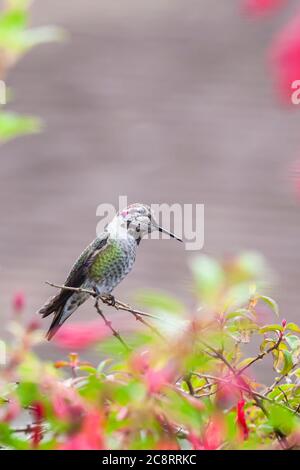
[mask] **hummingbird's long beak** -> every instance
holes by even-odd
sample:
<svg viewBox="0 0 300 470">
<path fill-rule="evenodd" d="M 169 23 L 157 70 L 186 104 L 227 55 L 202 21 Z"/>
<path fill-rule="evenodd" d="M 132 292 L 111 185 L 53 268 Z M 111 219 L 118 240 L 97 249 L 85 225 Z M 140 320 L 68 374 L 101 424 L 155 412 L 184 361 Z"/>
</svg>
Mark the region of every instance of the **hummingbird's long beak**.
<svg viewBox="0 0 300 470">
<path fill-rule="evenodd" d="M 183 241 L 183 240 L 177 237 L 172 233 L 168 231 L 157 225 L 156 224 L 156 228 L 157 228 L 159 232 L 164 233 L 177 240 L 181 242 Z"/>
</svg>

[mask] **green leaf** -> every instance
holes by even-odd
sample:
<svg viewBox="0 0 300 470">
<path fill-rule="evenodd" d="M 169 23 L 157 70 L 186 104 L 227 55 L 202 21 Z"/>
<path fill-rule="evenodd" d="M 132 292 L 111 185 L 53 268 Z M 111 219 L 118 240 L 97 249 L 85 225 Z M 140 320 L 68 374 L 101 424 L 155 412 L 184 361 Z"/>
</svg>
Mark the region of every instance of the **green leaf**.
<svg viewBox="0 0 300 470">
<path fill-rule="evenodd" d="M 1 422 L 0 425 L 0 440 L 1 446 L 4 446 L 9 449 L 22 450 L 26 450 L 30 448 L 30 441 L 28 441 L 28 437 L 24 434 L 24 435 L 23 439 L 17 436 L 16 434 L 12 433 L 10 428 L 8 424 L 6 423 Z"/>
<path fill-rule="evenodd" d="M 269 405 L 269 422 L 271 426 L 272 426 L 274 430 L 279 431 L 286 435 L 290 434 L 295 428 L 296 424 L 297 424 L 296 419 L 292 412 L 281 406 L 277 405 Z"/>
<path fill-rule="evenodd" d="M 191 266 L 194 276 L 196 283 L 196 287 L 204 301 L 210 302 L 214 300 L 219 291 L 222 287 L 225 281 L 225 275 L 224 271 L 218 262 L 212 258 L 208 256 L 203 255 L 193 260 Z"/>
<path fill-rule="evenodd" d="M 288 351 L 282 351 L 284 358 L 283 369 L 282 367 L 281 374 L 283 375 L 287 374 L 293 367 L 293 361 L 292 354 Z"/>
<path fill-rule="evenodd" d="M 145 385 L 136 381 L 133 381 L 126 384 L 123 384 L 116 388 L 114 395 L 114 400 L 121 405 L 124 406 L 134 402 L 136 403 L 145 401 L 146 391 Z"/>
<path fill-rule="evenodd" d="M 276 386 L 268 395 L 269 398 L 273 400 L 278 400 L 279 396 L 281 398 L 283 398 L 283 391 L 288 398 L 290 396 L 290 392 L 293 391 L 294 387 L 294 384 L 283 384 Z M 281 377 L 276 377 L 275 380 L 277 380 Z"/>
<path fill-rule="evenodd" d="M 272 339 L 266 338 L 268 339 L 263 340 L 263 341 L 260 346 L 261 353 L 262 352 L 264 352 L 269 349 L 275 346 L 276 342 Z"/>
<path fill-rule="evenodd" d="M 293 360 L 291 352 L 290 352 L 286 350 L 274 350 L 272 352 L 274 359 L 274 367 L 276 371 L 282 375 L 286 375 L 293 367 Z"/>
<path fill-rule="evenodd" d="M 7 3 L 9 5 L 10 9 L 21 9 L 25 10 L 29 8 L 32 2 L 32 0 L 7 0 L 6 4 Z"/>
<path fill-rule="evenodd" d="M 9 140 L 18 136 L 39 132 L 41 128 L 41 122 L 37 118 L 29 116 L 21 116 L 14 113 L 6 112 L 0 112 L 0 142 L 4 142 Z"/>
<path fill-rule="evenodd" d="M 227 323 L 226 328 L 232 335 L 235 339 L 236 340 L 243 343 L 247 343 L 251 340 L 251 335 L 258 329 L 257 325 L 251 320 L 248 320 L 250 319 L 244 317 L 239 319 L 232 320 Z"/>
<path fill-rule="evenodd" d="M 112 359 L 110 358 L 108 358 L 100 362 L 98 366 L 97 367 L 97 373 L 100 374 L 104 373 L 105 368 L 112 363 Z"/>
<path fill-rule="evenodd" d="M 298 369 L 295 369 L 291 375 L 295 375 L 296 377 L 300 379 L 300 368 L 296 368 Z"/>
<path fill-rule="evenodd" d="M 277 317 L 279 317 L 279 308 L 277 303 L 271 298 L 267 296 L 261 295 L 257 297 L 270 307 Z"/>
<path fill-rule="evenodd" d="M 24 50 L 27 50 L 37 45 L 56 41 L 60 41 L 66 38 L 66 33 L 60 28 L 52 26 L 45 26 L 41 27 L 37 27 L 33 29 L 29 29 L 23 32 L 22 39 L 22 45 Z"/>
<path fill-rule="evenodd" d="M 267 325 L 259 329 L 259 333 L 263 334 L 264 333 L 272 331 L 283 331 L 283 327 L 281 325 L 277 324 L 270 324 L 272 325 Z"/>
<path fill-rule="evenodd" d="M 27 25 L 28 15 L 26 11 L 22 9 L 12 9 L 4 11 L 0 15 L 0 45 L 2 49 L 7 50 L 13 55 L 19 52 L 22 48 L 22 35 Z"/>
<path fill-rule="evenodd" d="M 255 358 L 256 357 L 249 357 L 245 359 L 240 362 L 237 367 L 239 369 L 243 369 L 243 368 L 248 366 Z"/>
<path fill-rule="evenodd" d="M 298 336 L 289 334 L 286 334 L 285 337 L 285 339 L 289 346 L 292 350 L 295 350 L 300 347 L 300 338 Z"/>
<path fill-rule="evenodd" d="M 171 422 L 178 422 L 191 428 L 192 429 L 200 429 L 202 423 L 205 418 L 203 411 L 196 408 L 195 403 L 194 405 L 193 400 L 179 394 L 173 390 L 167 389 L 165 393 L 168 400 L 168 406 L 166 407 L 164 412 Z"/>
<path fill-rule="evenodd" d="M 25 353 L 23 359 L 17 369 L 19 378 L 21 382 L 38 382 L 40 378 L 41 370 L 42 366 L 39 360 L 33 353 L 29 352 L 26 355 Z"/>
<path fill-rule="evenodd" d="M 89 365 L 79 365 L 78 367 L 78 371 L 79 370 L 86 372 L 90 374 L 96 374 L 97 370 L 93 367 Z"/>
<path fill-rule="evenodd" d="M 138 292 L 137 298 L 138 302 L 144 306 L 159 313 L 160 311 L 167 312 L 173 314 L 180 314 L 184 313 L 185 309 L 184 305 L 180 301 L 169 295 L 165 293 L 147 290 Z"/>
<path fill-rule="evenodd" d="M 232 312 L 231 312 L 226 315 L 226 319 L 228 320 L 233 319 L 244 317 L 245 319 L 245 317 L 253 321 L 253 314 L 247 309 L 242 308 Z"/>
<path fill-rule="evenodd" d="M 37 384 L 30 382 L 22 382 L 18 385 L 17 389 L 17 393 L 20 400 L 20 402 L 23 407 L 27 407 L 33 403 L 33 402 L 38 400 L 39 396 L 39 392 Z"/>
<path fill-rule="evenodd" d="M 25 28 L 27 24 L 28 16 L 26 11 L 22 9 L 13 9 L 4 11 L 0 15 L 0 38 L 2 33 L 12 33 Z"/>
<path fill-rule="evenodd" d="M 237 260 L 237 263 L 241 271 L 243 272 L 244 276 L 251 280 L 251 279 L 256 280 L 260 278 L 265 276 L 267 270 L 266 265 L 265 259 L 260 253 L 253 251 L 248 251 L 241 253 Z"/>
<path fill-rule="evenodd" d="M 17 57 L 31 48 L 36 45 L 43 43 L 55 41 L 63 39 L 65 35 L 64 31 L 60 28 L 52 26 L 45 26 L 27 29 L 28 17 L 28 12 L 23 8 L 16 8 L 14 9 L 6 10 L 0 14 L 0 44 L 1 48 L 8 51 L 13 56 Z"/>
<path fill-rule="evenodd" d="M 292 322 L 291 322 L 286 325 L 286 329 L 289 330 L 299 333 L 300 333 L 300 327 L 296 324 Z"/>
</svg>

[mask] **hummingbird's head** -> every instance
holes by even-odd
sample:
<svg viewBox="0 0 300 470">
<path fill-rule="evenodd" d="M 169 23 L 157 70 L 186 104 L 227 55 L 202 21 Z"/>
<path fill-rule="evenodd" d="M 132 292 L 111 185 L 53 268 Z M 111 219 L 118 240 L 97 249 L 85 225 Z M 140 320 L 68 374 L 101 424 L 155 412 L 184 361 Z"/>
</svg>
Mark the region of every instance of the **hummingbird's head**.
<svg viewBox="0 0 300 470">
<path fill-rule="evenodd" d="M 153 213 L 148 205 L 136 203 L 129 206 L 125 209 L 120 212 L 117 217 L 120 221 L 122 228 L 126 229 L 128 233 L 135 237 L 137 241 L 140 241 L 143 236 L 147 234 L 157 230 L 163 233 L 167 234 L 171 237 L 176 239 L 182 241 L 173 234 L 162 228 L 155 220 Z"/>
</svg>

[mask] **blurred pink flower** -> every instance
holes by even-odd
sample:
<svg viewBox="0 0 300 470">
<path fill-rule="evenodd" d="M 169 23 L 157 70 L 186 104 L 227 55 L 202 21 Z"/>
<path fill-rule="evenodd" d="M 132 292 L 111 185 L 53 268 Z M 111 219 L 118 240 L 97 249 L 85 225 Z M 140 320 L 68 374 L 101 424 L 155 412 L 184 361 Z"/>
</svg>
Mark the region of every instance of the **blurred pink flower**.
<svg viewBox="0 0 300 470">
<path fill-rule="evenodd" d="M 192 445 L 194 450 L 214 450 L 218 449 L 224 440 L 226 434 L 225 429 L 224 422 L 221 416 L 217 415 L 213 415 L 205 429 L 203 434 L 201 437 L 195 433 L 195 431 L 190 432 L 188 438 L 189 441 Z"/>
<path fill-rule="evenodd" d="M 27 326 L 27 332 L 31 333 L 39 329 L 41 325 L 41 323 L 38 319 L 34 319 L 30 321 Z"/>
<path fill-rule="evenodd" d="M 145 373 L 144 377 L 150 394 L 154 394 L 160 392 L 163 387 L 170 383 L 173 377 L 174 371 L 168 366 L 160 369 L 149 368 Z"/>
<path fill-rule="evenodd" d="M 82 404 L 76 402 L 76 395 L 74 402 L 70 402 L 70 397 L 64 397 L 58 394 L 53 398 L 52 404 L 55 416 L 60 420 L 75 424 L 81 420 L 84 413 L 84 408 Z"/>
<path fill-rule="evenodd" d="M 261 16 L 269 13 L 283 5 L 286 1 L 287 0 L 244 0 L 244 8 L 247 13 L 253 16 Z"/>
<path fill-rule="evenodd" d="M 9 422 L 14 420 L 20 413 L 21 411 L 21 407 L 19 403 L 16 399 L 10 399 L 9 403 L 8 404 L 4 415 L 1 419 L 1 421 L 5 422 Z"/>
<path fill-rule="evenodd" d="M 84 417 L 81 429 L 78 433 L 71 435 L 64 444 L 60 446 L 60 450 L 101 450 L 105 449 L 103 432 L 102 431 L 103 422 L 102 417 L 97 411 L 90 412 Z"/>
<path fill-rule="evenodd" d="M 58 395 L 53 398 L 52 403 L 53 408 L 55 416 L 60 419 L 63 420 L 67 420 L 69 417 L 69 407 L 64 397 Z"/>
<path fill-rule="evenodd" d="M 225 382 L 220 382 L 217 389 L 216 394 L 216 403 L 219 408 L 225 408 L 233 404 L 240 396 L 240 392 L 235 382 L 236 379 L 230 375 L 225 376 L 223 377 L 219 377 L 227 381 Z"/>
<path fill-rule="evenodd" d="M 26 303 L 25 298 L 25 294 L 21 291 L 19 291 L 14 294 L 12 301 L 13 308 L 15 313 L 19 313 L 18 314 L 22 312 L 24 308 Z"/>
<path fill-rule="evenodd" d="M 275 38 L 271 47 L 270 55 L 271 63 L 274 75 L 275 83 L 277 90 L 282 101 L 288 104 L 292 104 L 292 95 L 295 90 L 292 85 L 295 81 L 300 80 L 300 11 L 280 32 Z"/>
<path fill-rule="evenodd" d="M 251 393 L 251 390 L 248 383 L 247 384 L 248 376 L 247 378 L 244 373 L 243 377 L 241 376 L 234 376 L 230 373 L 220 377 L 220 381 L 216 393 L 216 403 L 219 408 L 225 408 L 234 404 L 239 399 L 241 395 L 241 391 Z"/>
<path fill-rule="evenodd" d="M 131 366 L 134 371 L 140 373 L 138 374 L 143 374 L 148 370 L 150 366 L 150 362 L 149 351 L 145 350 L 146 351 L 138 351 L 133 354 L 130 361 L 131 361 Z"/>
<path fill-rule="evenodd" d="M 193 431 L 191 432 L 190 432 L 187 438 L 190 443 L 192 446 L 193 450 L 205 450 L 202 439 Z"/>
<path fill-rule="evenodd" d="M 224 440 L 225 436 L 225 432 L 223 420 L 218 416 L 213 416 L 208 425 L 205 431 L 203 441 L 205 450 L 214 450 L 218 449 Z"/>
<path fill-rule="evenodd" d="M 100 321 L 92 321 L 83 323 L 69 324 L 65 326 L 59 330 L 54 338 L 54 342 L 59 346 L 66 349 L 84 349 L 99 341 L 103 339 L 108 335 L 109 331 L 105 325 Z"/>
</svg>

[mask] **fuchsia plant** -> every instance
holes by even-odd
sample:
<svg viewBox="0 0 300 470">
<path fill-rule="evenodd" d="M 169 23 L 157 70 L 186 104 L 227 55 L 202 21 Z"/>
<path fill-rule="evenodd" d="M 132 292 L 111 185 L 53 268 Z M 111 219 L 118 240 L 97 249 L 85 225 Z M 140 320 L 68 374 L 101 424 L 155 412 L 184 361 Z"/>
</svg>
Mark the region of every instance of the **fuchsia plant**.
<svg viewBox="0 0 300 470">
<path fill-rule="evenodd" d="M 165 294 L 145 293 L 140 298 L 147 310 L 152 312 L 151 329 L 146 325 L 135 333 L 119 332 L 122 342 L 97 321 L 89 325 L 66 324 L 57 340 L 60 347 L 68 348 L 93 349 L 93 356 L 99 359 L 90 363 L 81 359 L 77 353 L 71 352 L 54 363 L 42 360 L 34 351 L 37 344 L 45 344 L 44 333 L 22 320 L 22 314 L 12 318 L 8 326 L 11 336 L 8 346 L 7 364 L 0 369 L 0 445 L 7 449 L 172 449 L 188 448 L 198 450 L 233 449 L 278 449 L 298 448 L 300 431 L 300 401 L 299 386 L 300 328 L 294 323 L 284 319 L 277 322 L 278 307 L 273 299 L 260 293 L 261 280 L 268 274 L 259 256 L 249 253 L 243 254 L 222 264 L 206 256 L 193 262 L 195 304 L 191 312 L 180 301 Z M 269 369 L 272 359 L 273 381 L 265 385 L 258 380 L 257 364 Z M 260 348 L 250 344 L 260 341 Z"/>
</svg>

